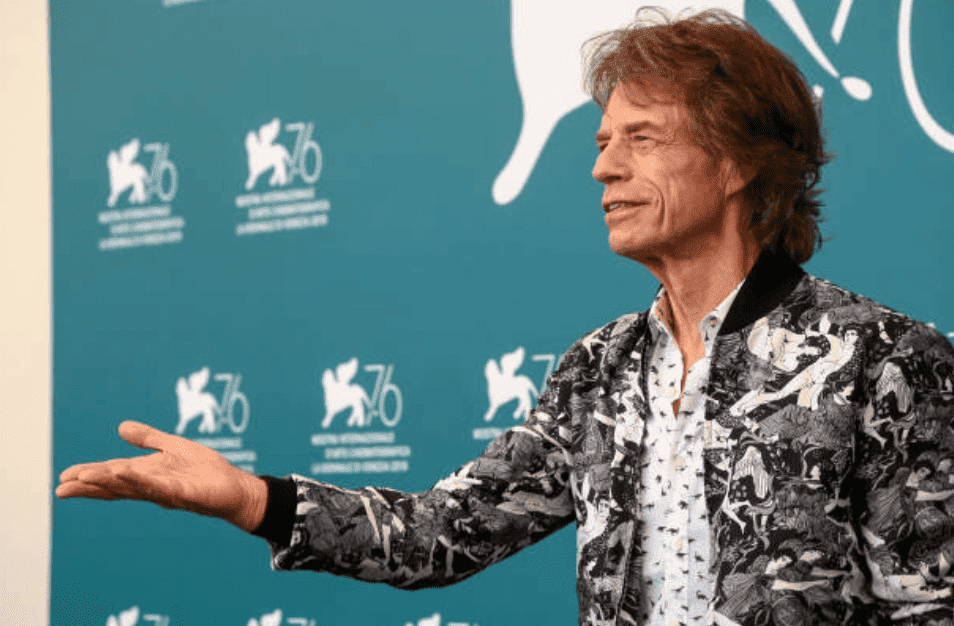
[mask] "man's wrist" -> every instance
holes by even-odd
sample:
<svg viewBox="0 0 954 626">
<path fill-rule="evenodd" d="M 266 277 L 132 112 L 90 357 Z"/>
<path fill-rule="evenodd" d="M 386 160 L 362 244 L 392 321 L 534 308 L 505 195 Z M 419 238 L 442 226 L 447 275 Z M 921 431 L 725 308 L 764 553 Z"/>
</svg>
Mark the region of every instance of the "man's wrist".
<svg viewBox="0 0 954 626">
<path fill-rule="evenodd" d="M 257 476 L 246 474 L 247 482 L 246 496 L 242 508 L 237 514 L 236 519 L 232 523 L 248 533 L 255 531 L 261 524 L 264 518 L 268 501 L 268 486 L 265 480 Z"/>
</svg>

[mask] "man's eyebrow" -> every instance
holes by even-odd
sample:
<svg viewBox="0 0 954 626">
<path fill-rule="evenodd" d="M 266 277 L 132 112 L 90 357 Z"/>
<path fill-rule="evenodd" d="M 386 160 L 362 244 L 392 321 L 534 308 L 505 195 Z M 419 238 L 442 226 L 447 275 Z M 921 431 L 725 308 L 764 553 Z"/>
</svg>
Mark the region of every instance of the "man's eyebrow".
<svg viewBox="0 0 954 626">
<path fill-rule="evenodd" d="M 641 121 L 628 124 L 622 128 L 623 134 L 629 134 L 640 131 L 647 128 L 661 133 L 663 129 L 658 125 L 649 121 Z M 611 133 L 608 131 L 599 131 L 595 137 L 596 142 L 608 141 L 611 137 Z"/>
</svg>

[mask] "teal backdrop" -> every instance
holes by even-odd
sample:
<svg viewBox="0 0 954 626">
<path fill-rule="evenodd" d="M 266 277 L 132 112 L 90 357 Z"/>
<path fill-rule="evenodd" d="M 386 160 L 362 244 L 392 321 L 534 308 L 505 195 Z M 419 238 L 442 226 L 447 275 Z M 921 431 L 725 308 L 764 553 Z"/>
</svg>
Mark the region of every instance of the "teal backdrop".
<svg viewBox="0 0 954 626">
<path fill-rule="evenodd" d="M 360 0 L 51 0 L 52 66 L 54 396 L 53 477 L 72 464 L 142 453 L 118 438 L 117 425 L 132 418 L 214 447 L 238 466 L 258 474 L 309 476 L 347 487 L 378 485 L 419 492 L 481 453 L 494 433 L 519 423 L 556 360 L 579 336 L 625 313 L 648 308 L 658 283 L 648 271 L 608 249 L 599 184 L 591 178 L 600 112 L 580 91 L 579 46 L 585 37 L 630 22 L 638 2 L 467 2 Z M 823 172 L 827 243 L 805 269 L 954 335 L 954 71 L 954 4 L 945 0 L 729 1 L 717 4 L 734 9 L 795 60 L 823 101 L 828 150 L 839 155 Z M 410 592 L 307 572 L 272 572 L 265 542 L 218 521 L 139 502 L 53 501 L 51 623 L 56 626 L 221 625 L 497 626 L 576 623 L 575 530 L 570 528 L 451 588 Z"/>
</svg>

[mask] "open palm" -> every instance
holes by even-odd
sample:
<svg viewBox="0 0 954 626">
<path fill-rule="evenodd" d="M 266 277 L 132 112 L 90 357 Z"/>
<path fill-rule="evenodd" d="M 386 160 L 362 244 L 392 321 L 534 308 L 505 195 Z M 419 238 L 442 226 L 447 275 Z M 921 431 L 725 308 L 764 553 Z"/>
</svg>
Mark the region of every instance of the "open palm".
<svg viewBox="0 0 954 626">
<path fill-rule="evenodd" d="M 119 428 L 119 433 L 127 442 L 142 448 L 156 450 L 152 455 L 73 465 L 61 473 L 56 495 L 61 498 L 82 497 L 107 500 L 130 499 L 152 502 L 168 509 L 181 509 L 208 516 L 222 518 L 248 531 L 254 530 L 263 514 L 267 491 L 260 479 L 236 468 L 217 452 L 190 440 L 167 433 L 135 421 L 124 421 Z"/>
</svg>

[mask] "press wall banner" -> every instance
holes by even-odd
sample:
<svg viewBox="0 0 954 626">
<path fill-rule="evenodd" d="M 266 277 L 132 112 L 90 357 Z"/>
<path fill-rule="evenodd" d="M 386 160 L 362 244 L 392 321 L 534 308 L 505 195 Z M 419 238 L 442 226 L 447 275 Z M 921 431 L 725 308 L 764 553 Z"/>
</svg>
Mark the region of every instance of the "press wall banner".
<svg viewBox="0 0 954 626">
<path fill-rule="evenodd" d="M 648 309 L 659 283 L 647 270 L 608 248 L 599 183 L 592 176 L 601 111 L 582 90 L 581 46 L 590 36 L 632 22 L 640 3 L 602 0 L 467 2 L 361 0 L 50 0 L 52 80 L 54 393 L 53 476 L 75 463 L 143 454 L 117 436 L 120 422 L 135 419 L 216 449 L 238 467 L 257 474 L 304 475 L 345 487 L 378 486 L 421 492 L 480 454 L 496 434 L 523 422 L 563 352 L 579 337 L 623 314 Z M 821 171 L 827 242 L 805 270 L 954 335 L 954 72 L 954 3 L 937 0 L 834 1 L 728 0 L 695 5 L 676 0 L 656 3 L 672 11 L 721 6 L 742 17 L 796 61 L 823 104 L 827 149 L 838 157 Z M 410 592 L 309 572 L 272 572 L 266 543 L 219 521 L 140 502 L 53 501 L 51 623 L 56 626 L 234 625 L 503 626 L 577 623 L 575 528 L 570 527 L 454 587 Z"/>
</svg>

